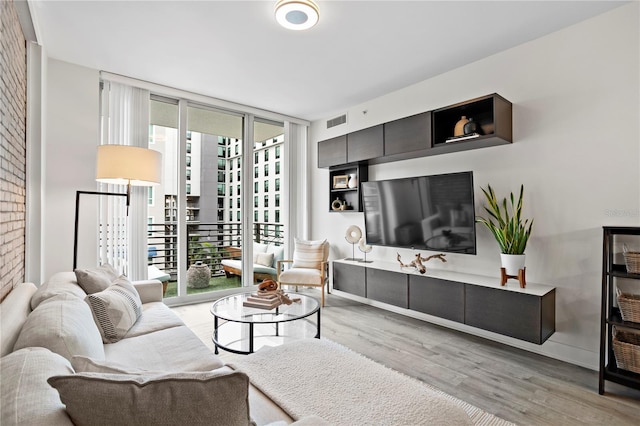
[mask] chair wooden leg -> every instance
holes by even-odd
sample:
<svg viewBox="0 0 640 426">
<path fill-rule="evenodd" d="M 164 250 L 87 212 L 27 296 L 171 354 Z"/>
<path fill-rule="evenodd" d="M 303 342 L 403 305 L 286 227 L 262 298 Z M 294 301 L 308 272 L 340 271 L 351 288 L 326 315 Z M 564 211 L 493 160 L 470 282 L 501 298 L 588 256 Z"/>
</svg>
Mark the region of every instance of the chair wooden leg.
<svg viewBox="0 0 640 426">
<path fill-rule="evenodd" d="M 325 297 L 324 286 L 322 286 L 321 289 L 321 306 L 324 307 L 325 305 Z"/>
</svg>

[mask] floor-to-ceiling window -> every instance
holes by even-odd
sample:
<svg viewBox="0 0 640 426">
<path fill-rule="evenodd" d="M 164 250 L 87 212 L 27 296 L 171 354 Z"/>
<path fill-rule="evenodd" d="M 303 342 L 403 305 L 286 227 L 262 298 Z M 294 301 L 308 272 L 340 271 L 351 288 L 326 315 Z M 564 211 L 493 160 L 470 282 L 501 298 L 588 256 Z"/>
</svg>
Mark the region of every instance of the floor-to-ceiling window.
<svg viewBox="0 0 640 426">
<path fill-rule="evenodd" d="M 191 104 L 183 100 L 169 99 L 152 95 L 150 113 L 149 146 L 163 153 L 163 184 L 149 192 L 148 219 L 148 261 L 151 266 L 169 275 L 170 279 L 165 298 L 187 297 L 248 286 L 271 276 L 275 278 L 276 255 L 270 264 L 266 265 L 268 256 L 260 256 L 261 263 L 250 262 L 245 267 L 242 255 L 250 243 L 250 251 L 259 251 L 268 245 L 270 253 L 284 245 L 284 228 L 278 200 L 283 196 L 279 190 L 284 150 L 284 128 L 282 123 L 261 120 L 199 104 Z M 251 120 L 253 142 L 247 144 L 244 134 L 246 120 Z M 245 206 L 254 213 L 245 216 Z M 253 154 L 245 158 L 243 154 L 248 151 Z M 254 202 L 254 198 L 259 196 L 262 202 Z M 254 274 L 254 263 L 258 268 Z"/>
</svg>

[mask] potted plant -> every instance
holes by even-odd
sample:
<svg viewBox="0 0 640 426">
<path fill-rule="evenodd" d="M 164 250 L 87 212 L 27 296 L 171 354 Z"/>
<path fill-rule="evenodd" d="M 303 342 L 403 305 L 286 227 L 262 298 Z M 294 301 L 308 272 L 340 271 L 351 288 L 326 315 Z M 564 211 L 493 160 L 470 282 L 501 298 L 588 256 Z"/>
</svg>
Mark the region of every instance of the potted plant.
<svg viewBox="0 0 640 426">
<path fill-rule="evenodd" d="M 199 237 L 196 236 L 191 238 L 190 245 L 190 257 L 193 262 L 187 270 L 187 286 L 190 288 L 204 288 L 208 287 L 211 276 L 211 270 L 206 262 L 212 257 L 214 249 L 213 245 L 208 242 L 199 240 Z"/>
<path fill-rule="evenodd" d="M 492 233 L 500 246 L 502 266 L 506 269 L 506 275 L 517 276 L 519 271 L 524 269 L 526 246 L 532 231 L 533 219 L 522 219 L 523 196 L 524 188 L 522 184 L 517 202 L 511 192 L 509 206 L 506 198 L 499 202 L 492 187 L 487 184 L 487 189 L 481 188 L 489 205 L 483 208 L 490 215 L 486 218 L 478 216 L 475 222 L 484 224 Z"/>
</svg>

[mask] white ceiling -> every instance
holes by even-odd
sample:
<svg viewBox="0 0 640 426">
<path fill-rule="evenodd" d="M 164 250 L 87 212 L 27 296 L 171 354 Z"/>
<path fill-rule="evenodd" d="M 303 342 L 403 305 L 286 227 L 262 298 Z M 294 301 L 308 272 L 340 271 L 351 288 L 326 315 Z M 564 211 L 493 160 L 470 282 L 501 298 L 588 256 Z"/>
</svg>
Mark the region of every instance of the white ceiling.
<svg viewBox="0 0 640 426">
<path fill-rule="evenodd" d="M 318 26 L 304 32 L 285 30 L 277 25 L 273 16 L 275 0 L 261 1 L 65 1 L 29 1 L 38 40 L 49 57 L 309 120 L 331 117 L 349 107 L 461 66 L 576 23 L 626 3 L 614 1 L 336 1 L 318 0 L 321 16 Z"/>
</svg>

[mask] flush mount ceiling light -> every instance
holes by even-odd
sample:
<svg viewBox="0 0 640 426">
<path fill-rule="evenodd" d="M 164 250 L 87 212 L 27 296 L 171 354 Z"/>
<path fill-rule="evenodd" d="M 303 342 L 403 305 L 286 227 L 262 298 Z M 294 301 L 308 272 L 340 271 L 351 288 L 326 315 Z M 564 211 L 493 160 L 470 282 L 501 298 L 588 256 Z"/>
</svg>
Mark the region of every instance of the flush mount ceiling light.
<svg viewBox="0 0 640 426">
<path fill-rule="evenodd" d="M 295 30 L 305 30 L 314 26 L 319 21 L 319 10 L 317 5 L 311 0 L 280 0 L 276 3 L 275 10 L 275 16 L 278 23 L 285 28 Z"/>
</svg>

